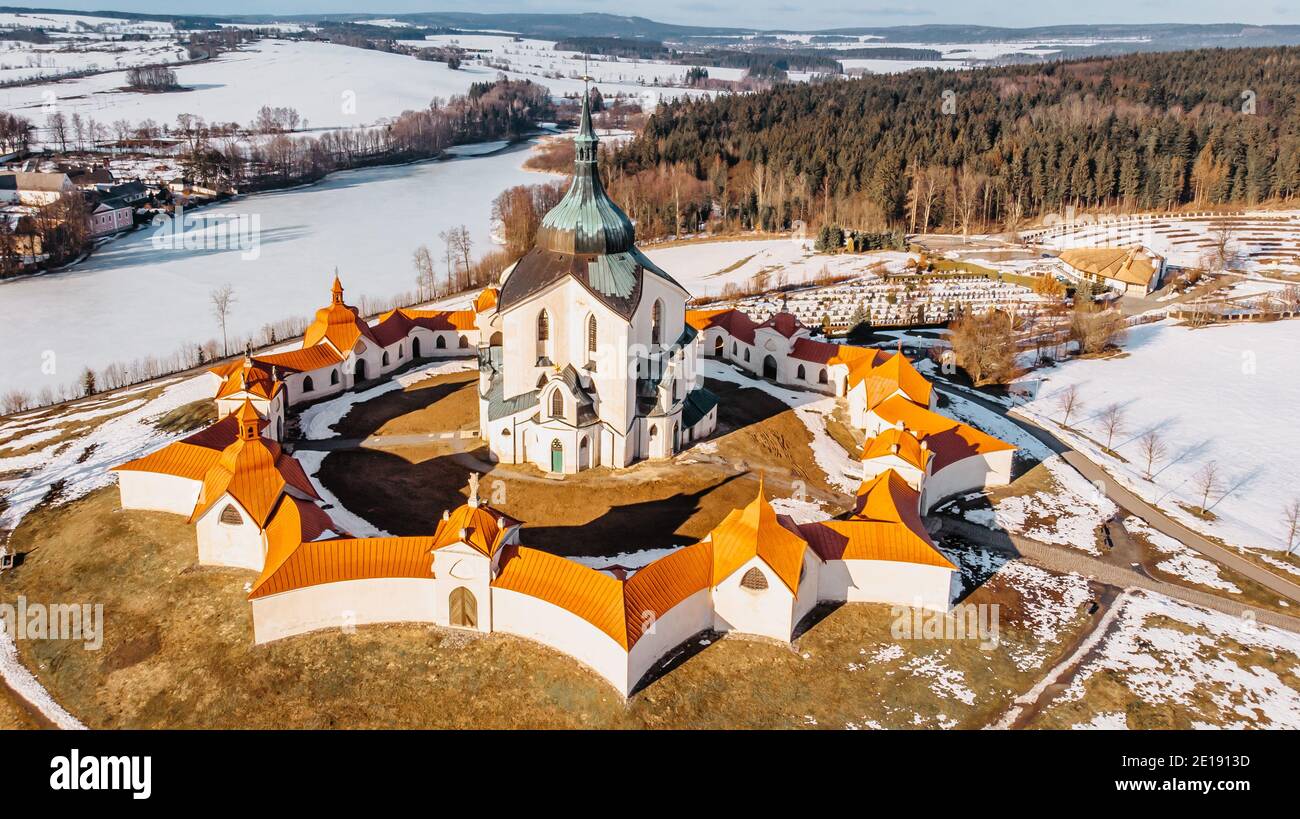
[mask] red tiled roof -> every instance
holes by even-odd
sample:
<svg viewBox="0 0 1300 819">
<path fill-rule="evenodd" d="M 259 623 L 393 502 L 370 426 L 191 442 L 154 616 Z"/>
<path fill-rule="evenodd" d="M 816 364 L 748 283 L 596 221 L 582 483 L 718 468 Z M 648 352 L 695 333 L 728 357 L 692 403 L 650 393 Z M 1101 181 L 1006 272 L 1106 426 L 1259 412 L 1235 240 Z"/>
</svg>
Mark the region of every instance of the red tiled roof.
<svg viewBox="0 0 1300 819">
<path fill-rule="evenodd" d="M 722 329 L 733 338 L 748 344 L 754 344 L 754 331 L 758 325 L 743 312 L 735 309 L 725 309 L 723 310 L 697 311 L 688 311 L 686 315 L 687 322 L 698 330 L 703 331 L 711 327 L 718 327 Z"/>
<path fill-rule="evenodd" d="M 778 312 L 758 326 L 764 328 L 771 328 L 788 339 L 801 330 L 807 328 L 793 314 L 786 312 Z"/>
</svg>

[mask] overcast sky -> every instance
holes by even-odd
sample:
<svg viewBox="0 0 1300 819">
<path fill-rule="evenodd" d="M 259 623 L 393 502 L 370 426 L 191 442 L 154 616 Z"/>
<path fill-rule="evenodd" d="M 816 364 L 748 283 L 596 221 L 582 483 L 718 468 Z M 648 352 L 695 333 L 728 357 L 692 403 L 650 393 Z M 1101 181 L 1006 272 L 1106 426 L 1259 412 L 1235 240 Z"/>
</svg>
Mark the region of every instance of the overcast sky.
<svg viewBox="0 0 1300 819">
<path fill-rule="evenodd" d="M 636 15 L 660 21 L 684 24 L 800 30 L 849 26 L 969 23 L 1016 27 L 1075 23 L 1220 22 L 1300 24 L 1300 0 L 1105 0 L 1038 0 L 1029 4 L 1019 0 L 825 0 L 559 0 L 476 0 L 472 3 L 462 3 L 413 0 L 375 0 L 363 3 L 352 0 L 95 0 L 88 2 L 0 0 L 1 5 L 89 10 L 98 9 L 175 14 L 282 14 L 356 12 L 397 13 L 432 11 L 515 12 L 599 12 Z"/>
</svg>

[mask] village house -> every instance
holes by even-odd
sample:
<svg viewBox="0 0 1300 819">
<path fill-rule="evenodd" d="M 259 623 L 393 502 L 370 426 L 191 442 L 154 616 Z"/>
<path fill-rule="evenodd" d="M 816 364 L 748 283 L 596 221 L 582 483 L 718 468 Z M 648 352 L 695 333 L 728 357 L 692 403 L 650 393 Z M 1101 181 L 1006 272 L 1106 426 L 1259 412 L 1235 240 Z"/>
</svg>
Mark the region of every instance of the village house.
<svg viewBox="0 0 1300 819">
<path fill-rule="evenodd" d="M 0 172 L 0 203 L 13 203 L 36 206 L 45 206 L 57 201 L 63 196 L 77 193 L 78 189 L 65 173 L 20 172 Z"/>
<path fill-rule="evenodd" d="M 1065 264 L 1070 275 L 1077 279 L 1085 279 L 1115 290 L 1125 295 L 1143 297 L 1160 288 L 1166 272 L 1166 259 L 1140 246 L 1131 247 L 1073 248 L 1061 252 L 1059 259 Z"/>
</svg>

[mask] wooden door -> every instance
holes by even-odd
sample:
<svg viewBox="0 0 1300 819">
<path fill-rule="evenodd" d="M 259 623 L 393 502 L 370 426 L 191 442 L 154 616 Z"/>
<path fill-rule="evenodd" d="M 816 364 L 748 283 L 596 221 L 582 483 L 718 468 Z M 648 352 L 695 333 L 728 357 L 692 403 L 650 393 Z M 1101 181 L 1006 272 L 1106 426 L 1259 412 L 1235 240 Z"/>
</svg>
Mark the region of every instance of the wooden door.
<svg viewBox="0 0 1300 819">
<path fill-rule="evenodd" d="M 471 628 L 477 628 L 477 602 L 473 594 L 466 587 L 458 587 L 449 594 L 449 618 L 451 625 L 460 627 Z"/>
</svg>

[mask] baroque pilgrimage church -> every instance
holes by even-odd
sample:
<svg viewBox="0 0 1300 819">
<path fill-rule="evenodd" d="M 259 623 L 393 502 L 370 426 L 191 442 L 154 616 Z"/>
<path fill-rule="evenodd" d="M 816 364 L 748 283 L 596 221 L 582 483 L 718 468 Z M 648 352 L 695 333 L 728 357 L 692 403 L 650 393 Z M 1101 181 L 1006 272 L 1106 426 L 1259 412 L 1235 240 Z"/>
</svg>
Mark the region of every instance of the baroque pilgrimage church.
<svg viewBox="0 0 1300 819">
<path fill-rule="evenodd" d="M 565 196 L 541 221 L 535 247 L 503 275 L 495 310 L 485 321 L 489 344 L 481 365 L 481 432 L 493 455 L 504 463 L 530 462 L 545 470 L 571 473 L 594 466 L 622 467 L 646 457 L 670 457 L 691 441 L 713 433 L 716 401 L 704 390 L 695 366 L 699 357 L 697 331 L 686 320 L 687 291 L 636 248 L 633 223 L 605 192 L 597 170 L 597 142 L 585 98 L 576 142 L 573 181 Z"/>
<path fill-rule="evenodd" d="M 949 610 L 957 569 L 932 543 L 921 516 L 943 498 L 1009 481 L 1013 447 L 935 412 L 935 390 L 902 354 L 826 343 L 785 312 L 759 324 L 737 310 L 686 311 L 687 292 L 635 248 L 632 224 L 603 191 L 596 169 L 596 138 L 584 103 L 573 184 L 562 202 L 544 218 L 536 247 L 464 311 L 394 309 L 369 324 L 347 303 L 336 276 L 330 304 L 318 311 L 299 349 L 247 356 L 210 371 L 220 421 L 117 469 L 122 507 L 178 513 L 195 525 L 199 563 L 256 571 L 249 595 L 257 644 L 321 629 L 387 622 L 412 622 L 524 636 L 563 651 L 590 667 L 625 696 L 673 649 L 705 630 L 790 640 L 800 621 L 821 601 L 873 602 Z M 529 546 L 527 527 L 481 501 L 473 474 L 467 503 L 430 516 L 430 536 L 355 538 L 331 521 L 309 476 L 282 446 L 289 408 L 333 397 L 421 360 L 478 354 L 481 434 L 494 459 L 560 473 L 669 457 L 715 431 L 718 399 L 702 386 L 704 357 L 785 386 L 833 395 L 846 404 L 852 422 L 868 436 L 853 511 L 836 519 L 800 524 L 774 510 L 760 482 L 753 502 L 727 515 L 702 541 L 676 550 L 633 572 L 600 571 Z"/>
</svg>

